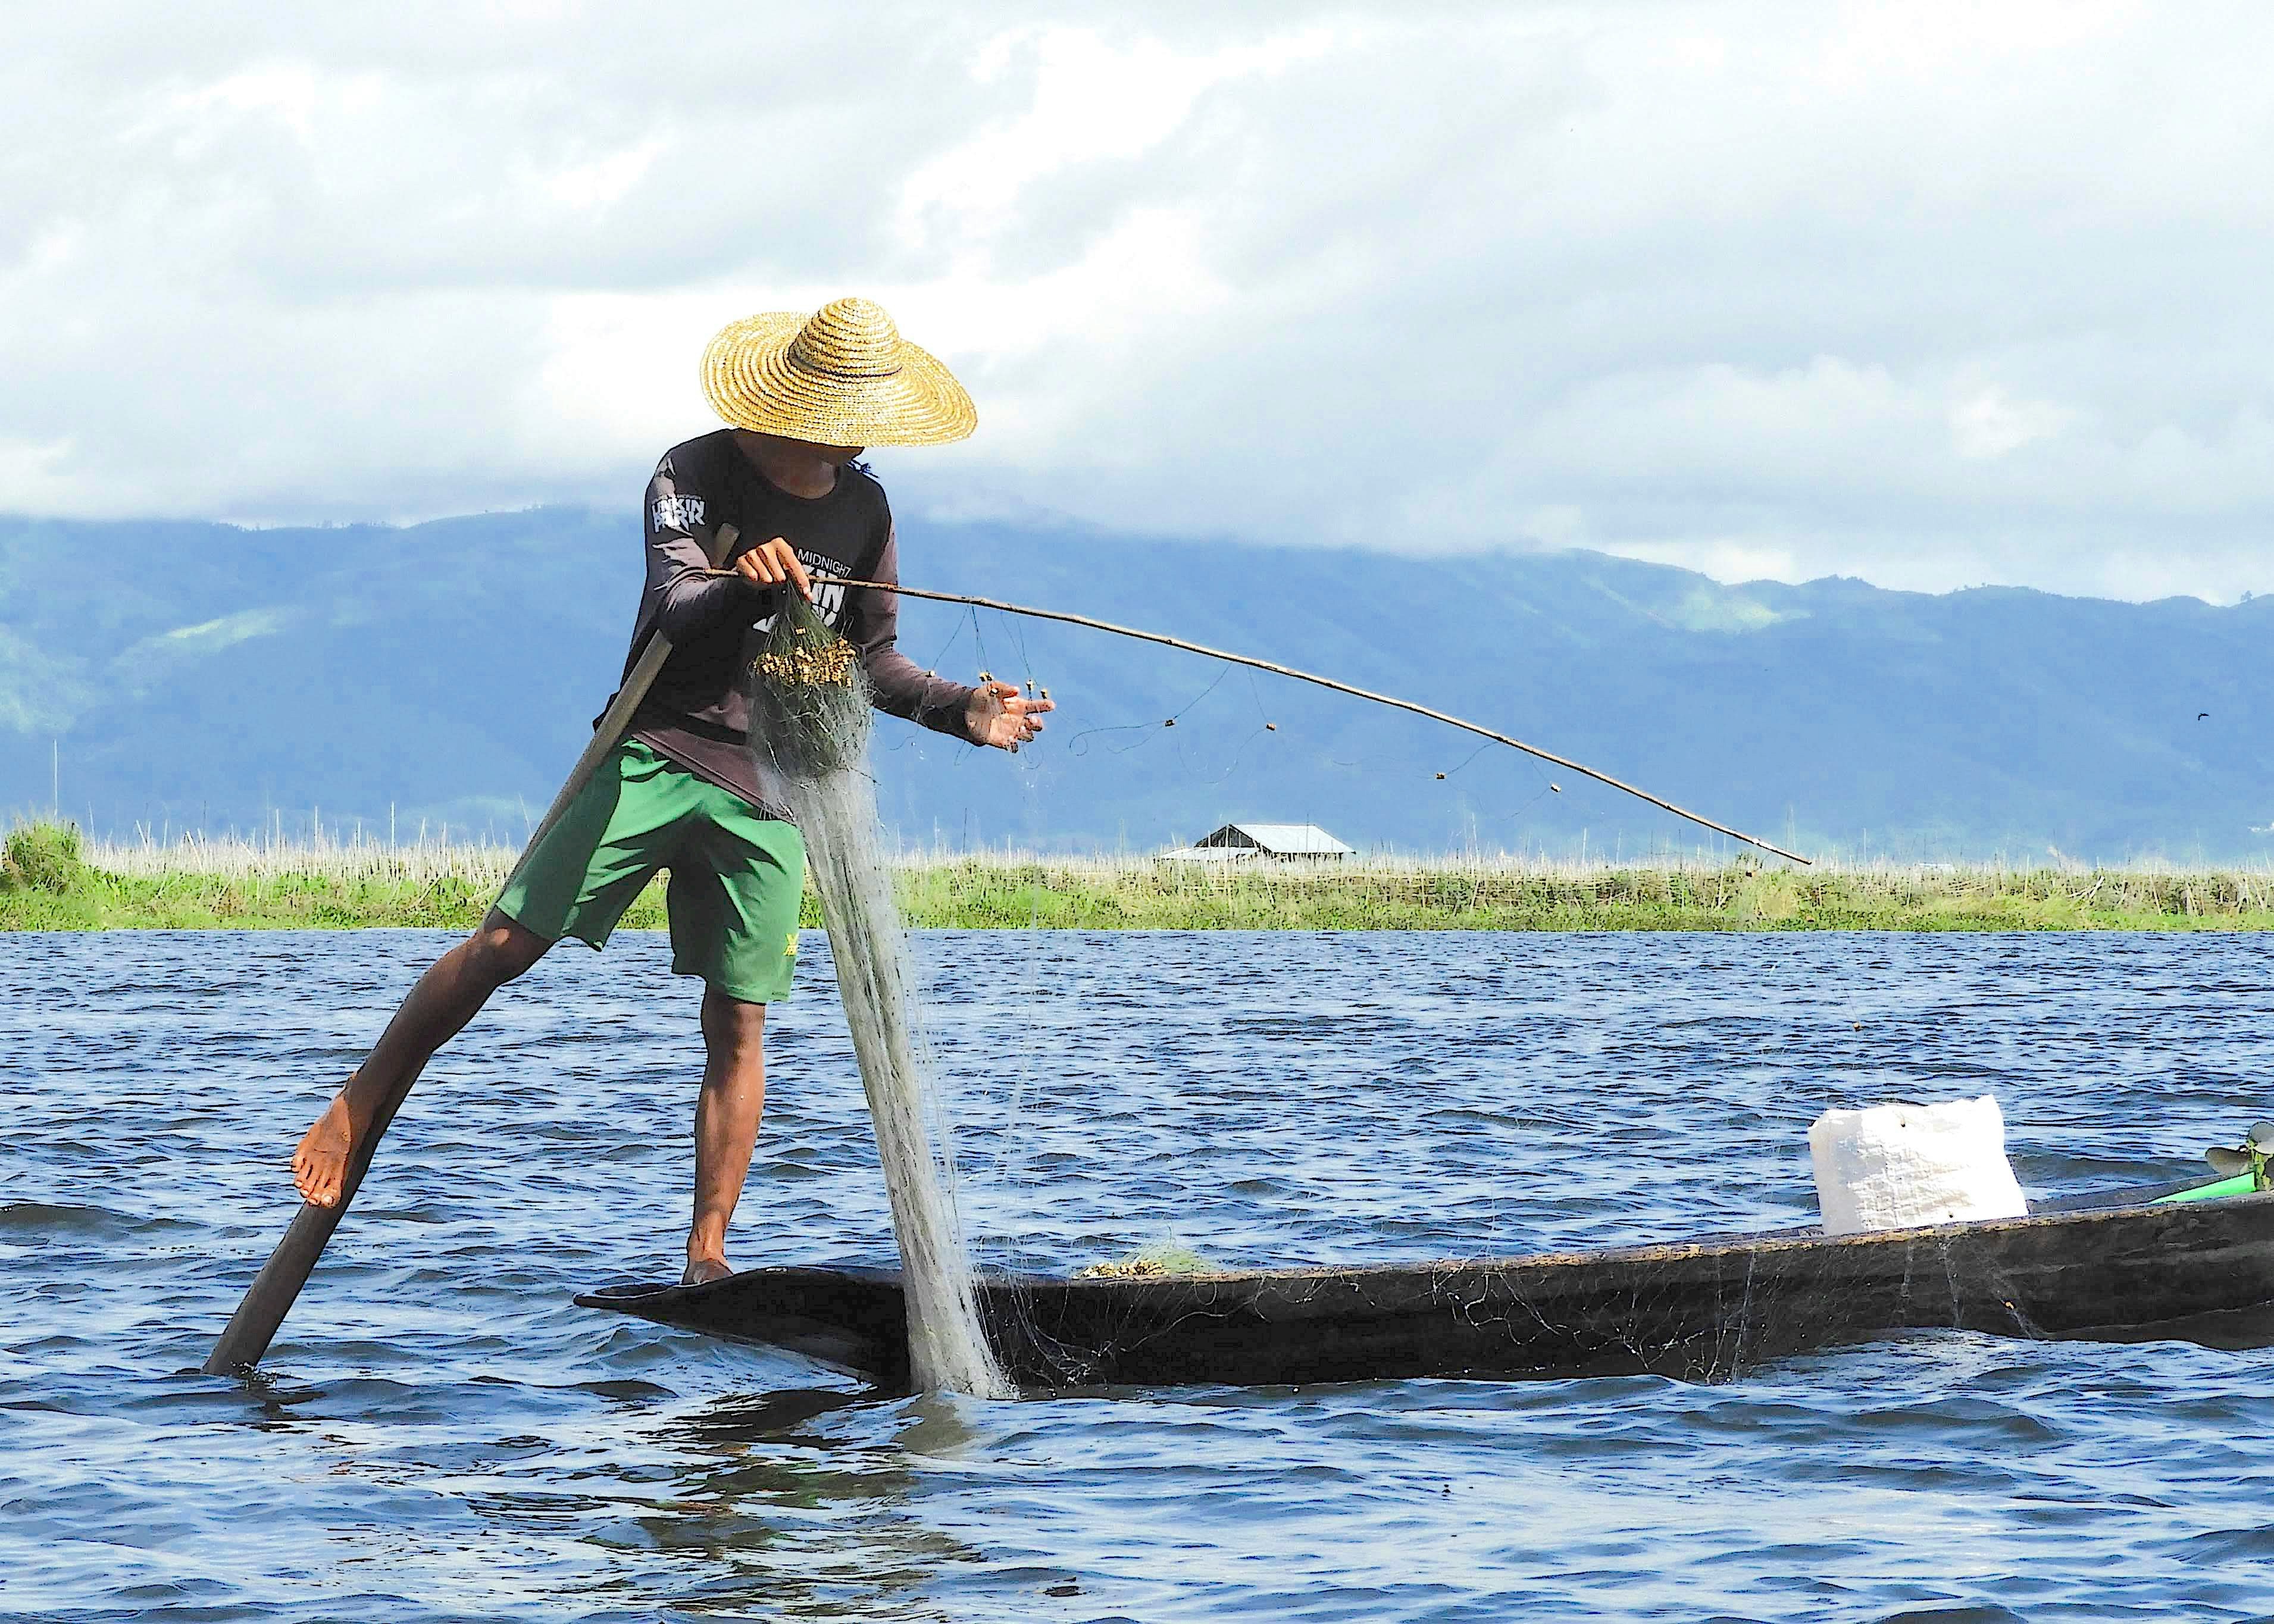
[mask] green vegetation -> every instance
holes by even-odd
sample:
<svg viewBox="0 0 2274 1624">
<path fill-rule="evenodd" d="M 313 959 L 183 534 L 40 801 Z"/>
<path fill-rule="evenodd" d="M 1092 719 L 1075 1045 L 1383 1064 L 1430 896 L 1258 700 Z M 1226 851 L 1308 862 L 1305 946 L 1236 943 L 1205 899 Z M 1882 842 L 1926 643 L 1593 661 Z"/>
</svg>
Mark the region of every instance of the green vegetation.
<svg viewBox="0 0 2274 1624">
<path fill-rule="evenodd" d="M 79 830 L 67 824 L 35 823 L 22 825 L 11 830 L 0 847 L 0 891 L 63 897 L 86 883 L 90 875 L 82 859 Z"/>
<path fill-rule="evenodd" d="M 479 921 L 511 865 L 514 853 L 494 846 L 441 846 L 394 848 L 367 843 L 283 846 L 189 839 L 170 846 L 82 845 L 76 828 L 35 823 L 11 831 L 0 865 L 0 929 L 414 927 L 470 929 Z M 626 922 L 636 926 L 664 924 L 659 887 L 641 897 Z"/>
<path fill-rule="evenodd" d="M 904 902 L 911 922 L 971 927 L 1040 926 L 1087 929 L 2274 929 L 2274 871 L 2224 872 L 1894 868 L 1788 869 L 1730 866 L 1585 866 L 1426 859 L 1404 863 L 1184 865 L 1177 863 L 968 861 L 911 867 L 903 876 Z"/>
<path fill-rule="evenodd" d="M 1318 864 L 1155 862 L 1148 859 L 918 858 L 902 867 L 901 901 L 912 926 L 953 928 L 1419 929 L 2274 929 L 2274 870 L 2078 869 L 1884 866 L 1798 869 L 1679 862 L 1616 866 L 1454 859 Z M 516 853 L 496 846 L 388 847 L 364 842 L 283 845 L 189 840 L 169 846 L 87 844 L 69 826 L 31 823 L 9 833 L 0 860 L 0 929 L 417 927 L 471 929 L 501 885 Z M 660 882 L 644 891 L 625 919 L 627 928 L 656 929 L 665 924 Z M 804 923 L 819 922 L 809 895 Z"/>
</svg>

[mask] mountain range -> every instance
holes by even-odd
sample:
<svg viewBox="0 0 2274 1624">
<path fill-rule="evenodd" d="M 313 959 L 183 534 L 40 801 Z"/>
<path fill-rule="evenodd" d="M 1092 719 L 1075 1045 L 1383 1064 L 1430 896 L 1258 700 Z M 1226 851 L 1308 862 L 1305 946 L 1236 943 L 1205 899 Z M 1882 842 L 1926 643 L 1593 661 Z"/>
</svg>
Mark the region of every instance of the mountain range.
<svg viewBox="0 0 2274 1624">
<path fill-rule="evenodd" d="M 1440 708 L 1594 766 L 1715 818 L 1808 852 L 1853 857 L 2229 861 L 2274 854 L 2274 601 L 2114 603 L 2004 587 L 1919 595 L 1843 579 L 1727 585 L 1684 570 L 1581 551 L 1508 550 L 1433 559 L 1153 538 L 1057 524 L 916 522 L 901 529 L 906 583 L 1077 612 L 1259 656 Z M 101 834 L 366 830 L 518 838 L 568 769 L 620 670 L 641 574 L 638 531 L 630 515 L 546 508 L 394 527 L 247 529 L 216 523 L 0 518 L 0 811 L 60 810 Z M 901 645 L 921 663 L 971 681 L 979 669 L 1047 688 L 1062 708 L 1042 741 L 1013 759 L 882 720 L 874 760 L 887 821 L 911 845 L 1147 851 L 1237 820 L 1317 823 L 1356 847 L 1637 854 L 1727 844 L 1600 785 L 1419 718 L 1190 655 L 1066 626 L 907 599 Z"/>
</svg>

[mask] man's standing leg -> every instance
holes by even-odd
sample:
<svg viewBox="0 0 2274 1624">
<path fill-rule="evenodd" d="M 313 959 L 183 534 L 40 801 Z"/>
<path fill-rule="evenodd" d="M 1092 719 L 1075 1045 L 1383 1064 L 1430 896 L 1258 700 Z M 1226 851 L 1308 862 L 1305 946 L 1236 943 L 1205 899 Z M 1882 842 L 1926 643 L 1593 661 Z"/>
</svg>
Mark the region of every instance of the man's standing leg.
<svg viewBox="0 0 2274 1624">
<path fill-rule="evenodd" d="M 437 1049 L 462 1029 L 497 989 L 533 966 L 553 944 L 493 908 L 479 929 L 430 966 L 395 1014 L 369 1056 L 304 1137 L 291 1161 L 295 1184 L 303 1199 L 323 1207 L 337 1204 L 351 1151 L 391 1091 L 415 1079 Z"/>
<path fill-rule="evenodd" d="M 705 989 L 700 1012 L 706 1061 L 695 1114 L 696 1179 L 684 1283 L 699 1285 L 733 1272 L 725 1257 L 725 1236 L 750 1164 L 764 1097 L 764 1035 L 768 1006 L 789 997 L 794 980 L 804 865 L 803 842 L 794 824 L 766 816 L 736 794 L 688 775 L 682 779 L 689 807 L 666 861 L 672 875 L 667 900 L 674 974 L 702 979 Z"/>
<path fill-rule="evenodd" d="M 695 1115 L 696 1169 L 694 1205 L 683 1284 L 702 1284 L 733 1273 L 724 1254 L 724 1239 L 751 1161 L 764 1096 L 764 1033 L 766 1004 L 738 1001 L 713 988 L 706 988 L 700 1017 L 707 1058 Z"/>
</svg>

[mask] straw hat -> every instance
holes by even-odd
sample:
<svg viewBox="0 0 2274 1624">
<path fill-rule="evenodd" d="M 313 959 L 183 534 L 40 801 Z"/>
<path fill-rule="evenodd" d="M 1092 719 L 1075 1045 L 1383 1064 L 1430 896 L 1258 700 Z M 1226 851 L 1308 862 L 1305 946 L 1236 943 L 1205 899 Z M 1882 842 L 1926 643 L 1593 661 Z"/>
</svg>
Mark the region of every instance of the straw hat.
<svg viewBox="0 0 2274 1624">
<path fill-rule="evenodd" d="M 870 299 L 847 297 L 809 316 L 796 312 L 762 313 L 729 324 L 710 342 L 701 367 L 705 395 L 719 415 L 734 426 L 827 445 L 867 447 L 945 443 L 964 439 L 975 429 L 976 413 L 968 395 L 938 359 L 902 338 L 887 312 Z"/>
</svg>

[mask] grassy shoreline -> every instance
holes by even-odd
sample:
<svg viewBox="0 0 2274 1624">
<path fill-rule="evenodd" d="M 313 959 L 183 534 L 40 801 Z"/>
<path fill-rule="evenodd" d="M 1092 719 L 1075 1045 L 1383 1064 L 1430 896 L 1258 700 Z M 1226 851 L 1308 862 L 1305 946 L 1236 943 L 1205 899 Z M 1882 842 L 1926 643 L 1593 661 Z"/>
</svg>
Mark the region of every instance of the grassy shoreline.
<svg viewBox="0 0 2274 1624">
<path fill-rule="evenodd" d="M 2031 869 L 1883 865 L 1805 869 L 1666 861 L 1589 865 L 1491 859 L 1367 860 L 1331 865 L 1188 864 L 1004 854 L 904 860 L 899 886 L 908 923 L 918 928 L 1003 929 L 1732 930 L 2274 929 L 2274 869 Z M 33 824 L 10 833 L 0 862 L 0 929 L 472 928 L 512 867 L 514 849 L 487 845 L 389 846 L 365 842 L 282 845 L 187 840 L 172 846 L 82 845 L 68 828 Z M 644 891 L 622 921 L 629 929 L 665 925 L 661 883 Z M 810 893 L 803 923 L 819 923 Z"/>
</svg>

